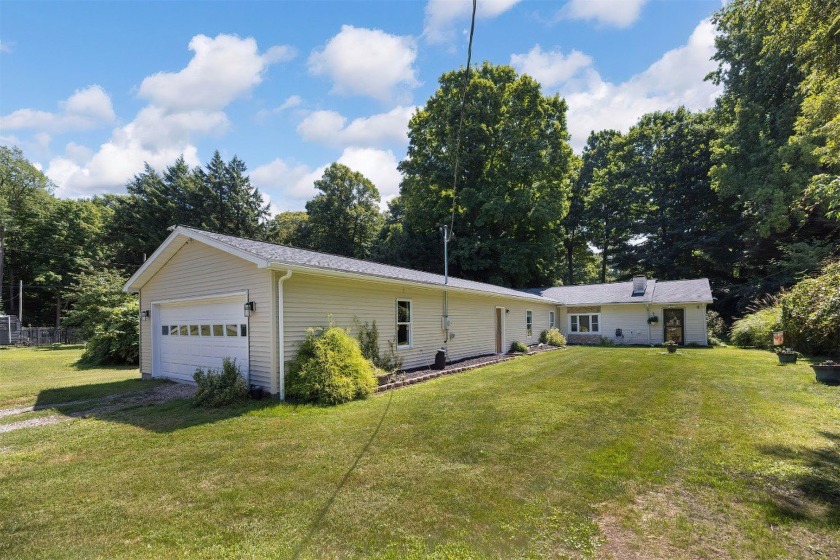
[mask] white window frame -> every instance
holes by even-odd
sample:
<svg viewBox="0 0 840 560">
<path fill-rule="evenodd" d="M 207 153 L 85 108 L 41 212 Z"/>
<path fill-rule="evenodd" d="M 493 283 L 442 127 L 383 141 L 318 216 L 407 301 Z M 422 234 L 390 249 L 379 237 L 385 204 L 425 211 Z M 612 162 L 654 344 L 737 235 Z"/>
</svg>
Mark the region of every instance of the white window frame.
<svg viewBox="0 0 840 560">
<path fill-rule="evenodd" d="M 533 335 L 533 311 L 529 309 L 526 312 L 526 337 L 530 339 Z"/>
<path fill-rule="evenodd" d="M 574 313 L 568 315 L 568 326 L 570 334 L 601 334 L 601 328 L 602 324 L 601 319 L 601 313 Z M 580 322 L 579 317 L 584 316 L 589 317 L 590 330 L 587 332 L 580 332 L 579 329 Z M 592 330 L 592 317 L 597 317 L 598 331 Z M 572 330 L 572 317 L 577 317 L 578 330 Z"/>
<path fill-rule="evenodd" d="M 556 312 L 554 311 L 549 311 L 549 315 L 548 319 L 549 325 L 549 329 L 557 327 L 556 322 Z"/>
<path fill-rule="evenodd" d="M 397 299 L 395 303 L 395 340 L 397 344 L 396 348 L 400 350 L 413 348 L 413 304 L 411 299 Z M 399 322 L 399 303 L 408 303 L 409 307 L 409 322 Z M 408 345 L 399 345 L 399 325 L 408 325 Z"/>
</svg>

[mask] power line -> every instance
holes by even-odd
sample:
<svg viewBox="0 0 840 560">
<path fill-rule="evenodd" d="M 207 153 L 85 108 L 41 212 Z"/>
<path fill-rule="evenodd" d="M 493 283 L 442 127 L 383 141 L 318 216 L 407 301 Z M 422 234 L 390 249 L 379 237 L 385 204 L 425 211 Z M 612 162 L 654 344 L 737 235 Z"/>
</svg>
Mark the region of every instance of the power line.
<svg viewBox="0 0 840 560">
<path fill-rule="evenodd" d="M 471 59 L 476 14 L 477 0 L 473 0 L 470 32 L 469 37 L 467 62 L 462 93 L 459 120 L 458 133 L 456 138 L 454 176 L 453 181 L 452 210 L 449 231 L 451 235 L 454 230 L 454 220 L 456 208 L 456 199 L 458 179 L 460 148 L 467 93 L 469 82 Z"/>
</svg>

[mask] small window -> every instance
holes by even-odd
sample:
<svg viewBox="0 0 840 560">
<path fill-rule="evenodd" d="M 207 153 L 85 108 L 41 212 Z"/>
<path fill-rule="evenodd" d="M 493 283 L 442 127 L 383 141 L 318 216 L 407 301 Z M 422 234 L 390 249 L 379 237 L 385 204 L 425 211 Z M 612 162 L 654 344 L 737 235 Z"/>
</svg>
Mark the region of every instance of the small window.
<svg viewBox="0 0 840 560">
<path fill-rule="evenodd" d="M 169 327 L 168 325 L 164 325 L 163 327 L 162 325 L 162 335 L 167 336 L 169 333 Z"/>
<path fill-rule="evenodd" d="M 531 310 L 526 310 L 526 336 L 531 338 L 533 330 L 533 315 Z"/>
<path fill-rule="evenodd" d="M 179 332 L 178 327 L 177 325 L 171 325 L 169 328 L 170 336 L 179 336 Z"/>
<path fill-rule="evenodd" d="M 212 335 L 215 337 L 220 337 L 224 336 L 224 326 L 220 324 L 216 324 L 212 325 Z"/>
<path fill-rule="evenodd" d="M 412 339 L 412 317 L 411 302 L 407 300 L 397 300 L 397 319 L 396 323 L 397 335 L 397 348 L 410 348 Z"/>
<path fill-rule="evenodd" d="M 210 325 L 201 325 L 200 328 L 200 333 L 202 337 L 209 337 L 210 335 Z"/>
<path fill-rule="evenodd" d="M 549 311 L 549 328 L 555 328 L 556 326 L 555 315 L 555 311 Z"/>
<path fill-rule="evenodd" d="M 182 336 L 188 336 L 188 326 L 186 325 L 181 325 L 179 328 L 181 337 Z"/>
<path fill-rule="evenodd" d="M 238 329 L 236 324 L 227 324 L 226 327 L 226 331 L 225 335 L 228 337 L 236 337 Z"/>
<path fill-rule="evenodd" d="M 199 326 L 197 325 L 190 325 L 189 328 L 190 336 L 199 336 Z"/>
<path fill-rule="evenodd" d="M 245 324 L 240 324 L 240 336 L 245 337 L 247 336 L 247 325 Z"/>
</svg>

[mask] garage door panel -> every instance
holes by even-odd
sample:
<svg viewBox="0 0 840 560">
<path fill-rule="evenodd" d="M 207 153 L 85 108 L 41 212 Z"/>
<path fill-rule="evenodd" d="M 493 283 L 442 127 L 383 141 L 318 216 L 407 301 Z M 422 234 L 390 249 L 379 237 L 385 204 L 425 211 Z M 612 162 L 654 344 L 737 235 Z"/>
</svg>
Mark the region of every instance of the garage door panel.
<svg viewBox="0 0 840 560">
<path fill-rule="evenodd" d="M 158 314 L 158 358 L 159 370 L 156 375 L 181 380 L 191 380 L 196 369 L 216 369 L 221 367 L 223 358 L 228 357 L 235 359 L 247 378 L 248 364 L 248 336 L 242 336 L 241 327 L 248 324 L 243 314 L 243 297 L 159 305 Z"/>
</svg>

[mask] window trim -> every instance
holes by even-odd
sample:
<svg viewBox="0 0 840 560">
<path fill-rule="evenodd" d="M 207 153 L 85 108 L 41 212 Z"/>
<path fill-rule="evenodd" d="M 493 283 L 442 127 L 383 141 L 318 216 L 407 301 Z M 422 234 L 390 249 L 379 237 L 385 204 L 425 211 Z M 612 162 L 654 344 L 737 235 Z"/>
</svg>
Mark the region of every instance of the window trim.
<svg viewBox="0 0 840 560">
<path fill-rule="evenodd" d="M 531 338 L 533 335 L 533 311 L 527 308 L 526 313 L 526 338 Z"/>
<path fill-rule="evenodd" d="M 413 304 L 411 299 L 398 298 L 395 302 L 395 336 L 396 348 L 399 350 L 411 349 L 413 346 Z M 405 322 L 399 322 L 399 303 L 408 303 L 409 307 L 409 321 Z M 408 325 L 408 344 L 404 345 L 399 345 L 399 325 Z"/>
<path fill-rule="evenodd" d="M 556 319 L 556 312 L 557 311 L 551 310 L 547 313 L 549 313 L 548 321 L 549 325 L 549 329 L 558 327 L 557 326 Z"/>
<path fill-rule="evenodd" d="M 600 335 L 602 322 L 601 321 L 601 313 L 572 313 L 568 315 L 568 322 L 569 334 Z M 590 318 L 590 330 L 587 332 L 579 332 L 579 318 L 578 321 L 578 330 L 572 330 L 572 317 L 586 316 Z M 598 331 L 592 330 L 592 317 L 597 317 L 598 327 Z"/>
</svg>

